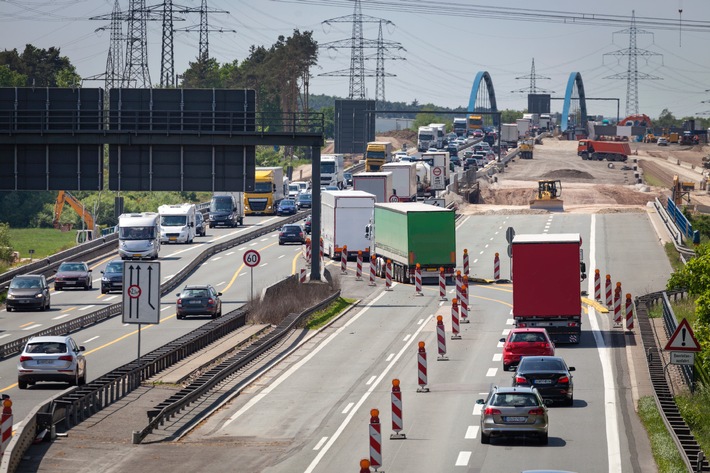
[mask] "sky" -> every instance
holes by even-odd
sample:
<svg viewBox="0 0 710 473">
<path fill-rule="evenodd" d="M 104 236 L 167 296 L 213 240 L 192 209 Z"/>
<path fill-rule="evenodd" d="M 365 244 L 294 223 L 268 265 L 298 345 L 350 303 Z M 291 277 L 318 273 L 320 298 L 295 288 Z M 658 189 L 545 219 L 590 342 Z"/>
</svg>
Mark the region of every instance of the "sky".
<svg viewBox="0 0 710 473">
<path fill-rule="evenodd" d="M 629 49 L 629 34 L 615 33 L 629 28 L 632 10 L 638 18 L 655 18 L 667 28 L 638 26 L 637 48 L 650 52 L 637 58 L 640 77 L 653 76 L 659 79 L 638 81 L 639 112 L 655 118 L 666 108 L 677 117 L 710 115 L 710 76 L 710 5 L 707 0 L 596 0 L 592 2 L 504 0 L 482 3 L 478 0 L 361 0 L 363 16 L 386 19 L 392 23 L 384 26 L 384 40 L 400 43 L 404 51 L 390 50 L 405 59 L 385 61 L 385 72 L 396 76 L 385 78 L 385 99 L 391 101 L 430 103 L 446 107 L 467 107 L 473 79 L 480 70 L 491 74 L 499 109 L 524 109 L 527 105 L 526 94 L 511 91 L 530 87 L 530 79 L 515 79 L 530 75 L 533 58 L 537 76 L 536 87 L 553 92 L 552 97 L 563 97 L 570 72 L 580 72 L 587 97 L 620 98 L 620 115 L 625 117 L 627 81 L 604 78 L 627 71 L 628 57 L 608 54 Z M 289 37 L 295 29 L 312 32 L 318 44 L 350 39 L 353 23 L 324 21 L 353 14 L 354 0 L 208 0 L 208 8 L 227 12 L 209 14 L 210 29 L 237 30 L 233 32 L 209 32 L 209 55 L 221 63 L 244 60 L 251 45 L 271 46 L 280 35 Z M 104 72 L 109 44 L 108 21 L 90 21 L 89 17 L 111 14 L 114 0 L 0 0 L 0 48 L 22 51 L 27 43 L 42 48 L 59 47 L 84 79 Z M 318 64 L 312 71 L 310 93 L 348 97 L 349 81 L 348 77 L 325 77 L 318 74 L 350 69 L 350 50 L 320 47 Z M 183 72 L 198 54 L 198 32 L 175 32 L 175 72 Z M 161 22 L 148 22 L 148 60 L 152 83 L 159 83 L 161 48 Z M 618 16 L 619 25 L 604 25 L 597 22 L 541 22 L 532 12 L 540 9 L 566 17 L 583 14 L 588 19 L 600 14 Z M 616 101 L 590 101 L 587 105 L 589 114 L 616 117 Z M 378 22 L 364 22 L 363 37 L 377 40 Z M 194 14 L 175 24 L 177 28 L 199 25 L 199 15 Z M 475 6 L 501 8 L 502 15 L 484 15 L 473 10 Z M 375 99 L 375 77 L 366 77 L 366 98 Z M 199 7 L 201 0 L 176 0 L 174 4 Z M 553 112 L 562 110 L 562 100 L 552 100 Z M 697 21 L 704 31 L 690 31 L 691 21 Z M 85 81 L 84 87 L 101 87 L 103 82 Z M 128 10 L 129 0 L 119 0 L 122 10 Z M 374 71 L 374 59 L 365 66 Z M 374 57 L 374 48 L 364 52 Z"/>
</svg>

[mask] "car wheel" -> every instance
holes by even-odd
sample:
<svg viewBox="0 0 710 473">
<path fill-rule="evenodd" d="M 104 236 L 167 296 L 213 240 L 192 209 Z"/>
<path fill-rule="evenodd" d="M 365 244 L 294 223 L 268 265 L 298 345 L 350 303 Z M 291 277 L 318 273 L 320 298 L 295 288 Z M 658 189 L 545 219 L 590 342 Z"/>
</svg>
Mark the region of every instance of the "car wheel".
<svg viewBox="0 0 710 473">
<path fill-rule="evenodd" d="M 180 320 L 184 318 L 184 316 L 179 314 L 177 314 L 176 318 Z"/>
<path fill-rule="evenodd" d="M 283 245 L 285 244 L 281 241 L 279 241 L 279 245 Z"/>
<path fill-rule="evenodd" d="M 13 310 L 13 308 L 9 306 L 6 307 L 7 312 L 12 312 Z"/>
<path fill-rule="evenodd" d="M 564 403 L 564 405 L 570 407 L 574 405 L 574 401 L 573 397 L 569 397 L 571 398 L 566 399 Z"/>
<path fill-rule="evenodd" d="M 503 366 L 503 371 L 509 371 L 510 367 L 510 365 L 504 363 Z"/>
<path fill-rule="evenodd" d="M 109 292 L 103 288 L 101 290 L 101 294 L 106 294 Z"/>
<path fill-rule="evenodd" d="M 541 433 L 539 439 L 539 443 L 542 445 L 547 445 L 548 443 L 548 433 L 546 432 L 542 434 Z"/>
<path fill-rule="evenodd" d="M 18 378 L 18 388 L 21 389 L 27 389 L 28 385 L 27 381 L 19 380 Z"/>
<path fill-rule="evenodd" d="M 82 386 L 86 384 L 86 369 L 85 369 L 83 374 L 79 377 L 78 384 L 80 386 Z"/>
<path fill-rule="evenodd" d="M 62 290 L 62 286 L 58 285 L 55 283 L 54 287 L 55 291 L 60 291 Z"/>
<path fill-rule="evenodd" d="M 480 437 L 481 444 L 490 444 L 490 435 L 485 433 L 481 432 L 481 439 Z"/>
</svg>

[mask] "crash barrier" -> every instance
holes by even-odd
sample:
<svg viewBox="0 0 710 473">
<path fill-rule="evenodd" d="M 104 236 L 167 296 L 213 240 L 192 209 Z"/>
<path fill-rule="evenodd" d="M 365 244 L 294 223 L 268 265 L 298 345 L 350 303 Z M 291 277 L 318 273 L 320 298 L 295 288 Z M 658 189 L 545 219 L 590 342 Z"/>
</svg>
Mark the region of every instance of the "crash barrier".
<svg viewBox="0 0 710 473">
<path fill-rule="evenodd" d="M 677 227 L 683 236 L 691 240 L 692 243 L 697 244 L 700 242 L 700 234 L 698 230 L 694 230 L 691 224 L 682 212 L 682 210 L 674 203 L 672 199 L 667 199 L 667 204 L 666 209 L 671 218 L 675 223 Z"/>
</svg>

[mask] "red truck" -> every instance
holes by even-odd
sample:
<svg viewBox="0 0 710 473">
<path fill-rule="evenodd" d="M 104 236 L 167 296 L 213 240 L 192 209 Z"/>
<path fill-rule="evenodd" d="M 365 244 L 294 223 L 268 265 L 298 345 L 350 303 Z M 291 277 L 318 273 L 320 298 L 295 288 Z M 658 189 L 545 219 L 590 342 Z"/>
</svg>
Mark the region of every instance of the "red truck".
<svg viewBox="0 0 710 473">
<path fill-rule="evenodd" d="M 582 259 L 582 240 L 578 233 L 568 234 L 525 234 L 515 235 L 512 241 L 513 315 L 516 327 L 545 328 L 555 343 L 579 343 L 581 334 L 581 291 L 580 284 L 586 277 L 586 266 Z"/>
<path fill-rule="evenodd" d="M 626 161 L 631 152 L 628 142 L 597 141 L 585 139 L 578 142 L 578 147 L 577 154 L 584 160 L 591 160 Z"/>
</svg>

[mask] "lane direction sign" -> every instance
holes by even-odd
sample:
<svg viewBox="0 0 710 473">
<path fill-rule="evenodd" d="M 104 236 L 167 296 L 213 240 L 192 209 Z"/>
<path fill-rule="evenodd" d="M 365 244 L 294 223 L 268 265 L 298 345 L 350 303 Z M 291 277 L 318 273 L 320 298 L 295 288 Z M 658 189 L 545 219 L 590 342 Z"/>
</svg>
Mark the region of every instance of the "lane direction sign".
<svg viewBox="0 0 710 473">
<path fill-rule="evenodd" d="M 123 280 L 124 284 L 123 305 L 123 323 L 142 324 L 159 324 L 160 314 L 160 262 L 125 261 L 123 265 Z"/>
</svg>

